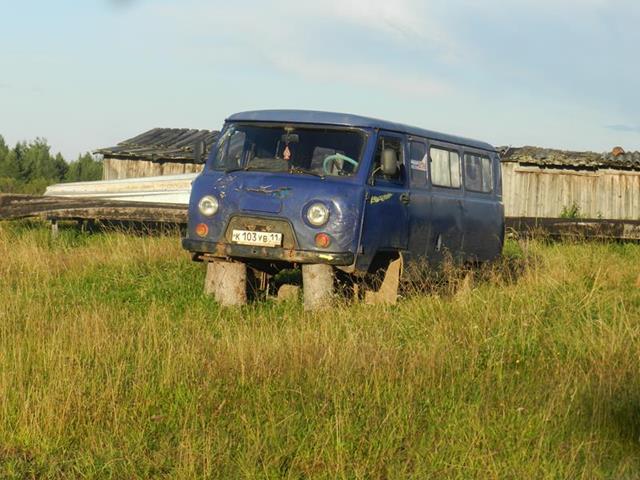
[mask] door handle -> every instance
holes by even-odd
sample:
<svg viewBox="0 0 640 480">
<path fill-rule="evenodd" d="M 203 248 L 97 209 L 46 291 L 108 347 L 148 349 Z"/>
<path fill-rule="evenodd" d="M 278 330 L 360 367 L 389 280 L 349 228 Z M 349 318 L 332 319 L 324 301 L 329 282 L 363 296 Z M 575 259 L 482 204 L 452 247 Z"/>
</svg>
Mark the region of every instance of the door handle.
<svg viewBox="0 0 640 480">
<path fill-rule="evenodd" d="M 408 193 L 402 193 L 400 196 L 400 200 L 404 205 L 408 205 L 410 202 L 410 194 Z"/>
</svg>

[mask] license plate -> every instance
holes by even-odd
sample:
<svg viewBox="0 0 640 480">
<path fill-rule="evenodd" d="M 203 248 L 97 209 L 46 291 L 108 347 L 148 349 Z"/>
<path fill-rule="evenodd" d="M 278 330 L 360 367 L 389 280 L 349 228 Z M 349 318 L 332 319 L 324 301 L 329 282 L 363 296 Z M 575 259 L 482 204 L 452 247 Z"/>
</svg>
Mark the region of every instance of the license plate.
<svg viewBox="0 0 640 480">
<path fill-rule="evenodd" d="M 232 242 L 238 244 L 242 245 L 257 246 L 276 247 L 282 245 L 282 233 L 261 232 L 241 230 L 233 230 L 232 235 Z"/>
</svg>

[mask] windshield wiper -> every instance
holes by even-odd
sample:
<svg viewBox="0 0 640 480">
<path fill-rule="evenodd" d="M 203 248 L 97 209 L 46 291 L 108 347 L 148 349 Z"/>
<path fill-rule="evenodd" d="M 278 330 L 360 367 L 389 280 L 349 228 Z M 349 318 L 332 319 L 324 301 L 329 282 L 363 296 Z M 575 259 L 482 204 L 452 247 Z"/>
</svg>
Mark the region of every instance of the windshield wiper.
<svg viewBox="0 0 640 480">
<path fill-rule="evenodd" d="M 272 172 L 282 172 L 282 169 L 274 169 L 273 166 L 266 164 L 262 158 L 259 162 L 254 159 L 250 163 L 243 167 L 233 167 L 225 170 L 225 174 L 241 171 L 257 170 L 261 171 Z"/>
<path fill-rule="evenodd" d="M 305 174 L 315 176 L 323 179 L 326 177 L 311 170 L 296 166 L 291 166 L 289 170 L 289 173 L 298 174 Z"/>
<path fill-rule="evenodd" d="M 305 174 L 315 176 L 323 179 L 326 177 L 311 170 L 308 170 L 301 167 L 295 166 L 291 166 L 288 170 L 274 169 L 266 168 L 266 166 L 258 165 L 250 165 L 252 164 L 241 167 L 234 167 L 224 170 L 225 174 L 228 174 L 241 171 L 258 170 L 262 170 L 266 172 L 281 173 L 287 172 L 293 174 Z"/>
<path fill-rule="evenodd" d="M 234 167 L 224 170 L 224 173 L 227 174 L 236 172 L 241 171 L 245 171 L 249 170 L 249 166 L 245 166 L 247 167 Z"/>
</svg>

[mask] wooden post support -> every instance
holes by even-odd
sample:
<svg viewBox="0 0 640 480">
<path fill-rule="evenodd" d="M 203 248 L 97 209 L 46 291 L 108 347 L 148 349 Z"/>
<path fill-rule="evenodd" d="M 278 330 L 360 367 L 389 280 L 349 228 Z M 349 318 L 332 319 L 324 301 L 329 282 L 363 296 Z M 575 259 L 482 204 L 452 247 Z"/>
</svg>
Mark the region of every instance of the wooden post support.
<svg viewBox="0 0 640 480">
<path fill-rule="evenodd" d="M 51 220 L 51 232 L 52 238 L 57 238 L 59 235 L 59 227 L 58 222 L 56 219 L 52 219 L 54 220 Z"/>
<path fill-rule="evenodd" d="M 397 303 L 398 293 L 403 266 L 403 258 L 401 257 L 390 263 L 385 274 L 382 284 L 377 292 L 369 291 L 365 291 L 365 303 L 368 305 L 375 305 L 379 304 L 388 305 L 394 305 Z"/>
<path fill-rule="evenodd" d="M 207 264 L 207 272 L 205 280 L 205 294 L 213 295 L 214 297 L 222 306 L 229 307 L 245 305 L 247 302 L 247 268 L 246 264 L 238 262 L 232 262 L 221 260 L 217 260 Z"/>
<path fill-rule="evenodd" d="M 332 303 L 334 291 L 334 276 L 333 267 L 329 265 L 320 264 L 302 265 L 304 308 L 306 310 L 316 310 L 330 308 Z"/>
</svg>

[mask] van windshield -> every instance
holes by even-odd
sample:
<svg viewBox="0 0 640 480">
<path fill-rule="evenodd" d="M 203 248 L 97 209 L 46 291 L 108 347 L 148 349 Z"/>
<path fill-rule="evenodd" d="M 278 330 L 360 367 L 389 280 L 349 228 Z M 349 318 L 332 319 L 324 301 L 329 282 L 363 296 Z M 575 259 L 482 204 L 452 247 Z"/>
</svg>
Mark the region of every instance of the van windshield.
<svg viewBox="0 0 640 480">
<path fill-rule="evenodd" d="M 287 172 L 293 174 L 306 174 L 320 176 L 351 176 L 355 174 L 361 161 L 366 138 L 364 132 L 344 129 L 261 125 L 230 124 L 225 127 L 216 149 L 211 154 L 211 169 L 229 172 L 240 170 L 254 170 L 274 172 Z"/>
</svg>

